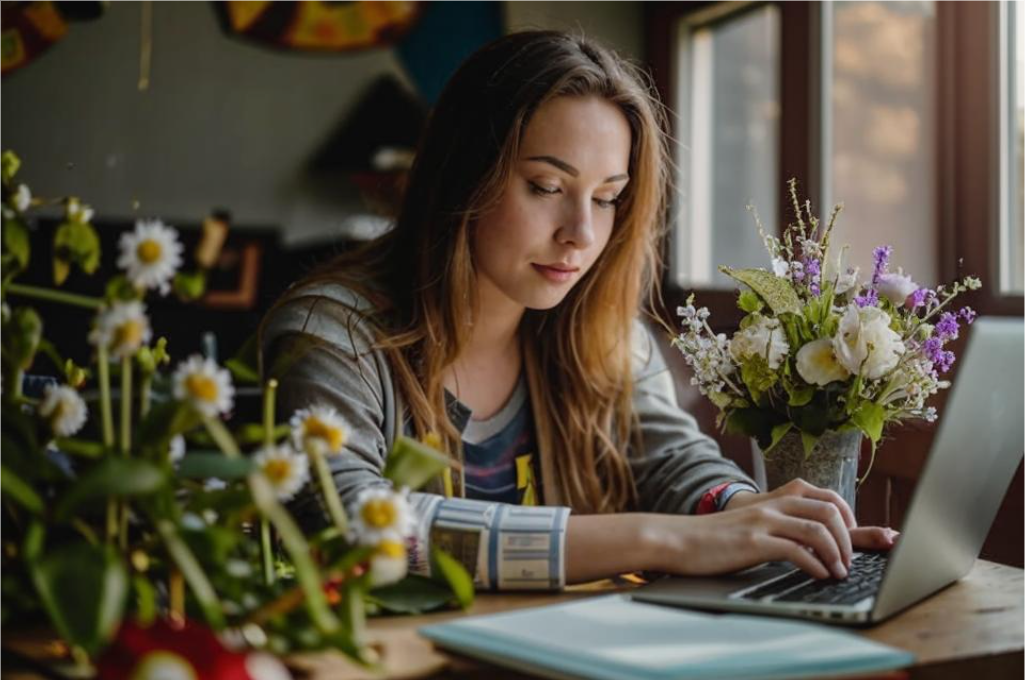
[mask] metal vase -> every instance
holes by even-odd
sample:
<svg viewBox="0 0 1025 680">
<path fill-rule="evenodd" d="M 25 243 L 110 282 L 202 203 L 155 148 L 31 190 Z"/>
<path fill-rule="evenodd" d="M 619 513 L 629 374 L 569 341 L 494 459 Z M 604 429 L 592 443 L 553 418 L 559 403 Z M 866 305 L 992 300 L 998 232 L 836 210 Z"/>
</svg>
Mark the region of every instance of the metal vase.
<svg viewBox="0 0 1025 680">
<path fill-rule="evenodd" d="M 768 489 L 772 490 L 796 478 L 800 478 L 814 485 L 836 491 L 854 511 L 858 464 L 862 438 L 862 433 L 856 429 L 843 432 L 828 431 L 820 438 L 809 455 L 805 456 L 800 433 L 792 429 L 768 453 L 762 452 Z"/>
</svg>

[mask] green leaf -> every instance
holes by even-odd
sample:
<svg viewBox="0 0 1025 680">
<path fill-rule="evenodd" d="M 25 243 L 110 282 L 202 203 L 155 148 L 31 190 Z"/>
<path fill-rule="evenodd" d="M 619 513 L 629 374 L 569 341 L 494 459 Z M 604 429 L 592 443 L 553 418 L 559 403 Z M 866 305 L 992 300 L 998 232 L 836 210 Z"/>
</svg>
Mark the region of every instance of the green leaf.
<svg viewBox="0 0 1025 680">
<path fill-rule="evenodd" d="M 473 579 L 459 561 L 452 557 L 442 550 L 433 547 L 431 551 L 432 567 L 432 572 L 438 575 L 449 585 L 456 600 L 461 607 L 466 609 L 473 603 L 474 597 Z"/>
<path fill-rule="evenodd" d="M 801 305 L 800 300 L 789 281 L 765 270 L 755 269 L 736 270 L 721 265 L 719 269 L 722 273 L 751 288 L 770 308 L 777 315 L 788 312 L 795 314 L 801 314 Z"/>
<path fill-rule="evenodd" d="M 399 614 L 416 614 L 428 612 L 446 607 L 453 601 L 453 592 L 448 586 L 433 579 L 417 575 L 410 575 L 400 582 L 371 590 L 367 595 L 367 601 L 377 604 L 384 610 Z"/>
<path fill-rule="evenodd" d="M 205 293 L 206 281 L 205 273 L 201 271 L 195 272 L 180 272 L 175 275 L 172 284 L 172 288 L 180 300 L 187 302 L 197 300 Z"/>
<path fill-rule="evenodd" d="M 727 433 L 748 436 L 756 439 L 760 448 L 764 450 L 770 447 L 772 439 L 772 429 L 785 420 L 780 415 L 766 409 L 754 408 L 737 409 L 730 413 L 725 422 L 725 429 Z"/>
<path fill-rule="evenodd" d="M 883 427 L 885 420 L 885 408 L 872 402 L 864 402 L 852 416 L 852 421 L 873 443 L 877 443 L 881 437 Z"/>
<path fill-rule="evenodd" d="M 740 293 L 737 303 L 738 308 L 745 312 L 750 313 L 759 312 L 764 308 L 764 304 L 757 294 L 749 290 L 745 290 Z"/>
<path fill-rule="evenodd" d="M 28 229 L 20 218 L 3 219 L 2 234 L 4 252 L 11 254 L 20 269 L 25 269 L 28 265 L 30 257 L 30 238 Z"/>
<path fill-rule="evenodd" d="M 77 543 L 58 547 L 40 559 L 29 563 L 29 571 L 41 601 L 57 631 L 65 641 L 81 647 L 91 654 L 97 651 L 112 638 L 121 619 L 128 591 L 128 576 L 116 551 L 111 546 L 93 546 L 87 543 Z"/>
<path fill-rule="evenodd" d="M 61 451 L 69 454 L 86 458 L 95 459 L 102 457 L 106 451 L 106 447 L 101 443 L 96 441 L 73 438 L 58 438 L 55 443 L 57 448 Z"/>
<path fill-rule="evenodd" d="M 12 150 L 5 150 L 2 154 L 2 161 L 0 161 L 0 174 L 3 184 L 8 184 L 12 181 L 14 176 L 20 168 L 21 162 L 18 156 Z"/>
<path fill-rule="evenodd" d="M 762 454 L 768 454 L 793 427 L 792 422 L 785 422 L 774 426 L 771 430 L 771 442 L 768 448 L 762 450 Z"/>
<path fill-rule="evenodd" d="M 229 369 L 236 381 L 257 384 L 261 382 L 258 368 L 259 364 L 259 334 L 252 334 L 245 342 L 235 355 L 225 362 L 225 367 Z"/>
<path fill-rule="evenodd" d="M 72 220 L 62 223 L 58 228 L 54 237 L 55 269 L 55 282 L 59 285 L 66 279 L 67 271 L 63 272 L 63 277 L 57 272 L 57 262 L 61 261 L 69 265 L 76 264 L 85 274 L 92 274 L 99 266 L 101 253 L 99 237 L 93 226 L 85 222 Z"/>
<path fill-rule="evenodd" d="M 788 396 L 788 405 L 793 406 L 803 406 L 809 403 L 816 393 L 816 388 L 812 385 L 800 385 L 784 383 Z"/>
<path fill-rule="evenodd" d="M 141 459 L 111 457 L 102 461 L 79 478 L 71 488 L 63 495 L 56 508 L 56 517 L 63 520 L 69 519 L 73 511 L 82 504 L 94 499 L 115 496 L 135 496 L 154 493 L 167 482 L 166 474 L 158 467 Z"/>
<path fill-rule="evenodd" d="M 397 488 L 405 486 L 414 490 L 419 488 L 450 465 L 450 460 L 447 456 L 416 440 L 405 436 L 399 436 L 396 440 L 386 462 L 383 476 L 392 481 Z"/>
<path fill-rule="evenodd" d="M 26 370 L 31 367 L 42 338 L 43 323 L 37 312 L 33 309 L 28 307 L 18 307 L 12 311 L 9 321 L 4 326 L 3 346 L 6 360 L 11 362 L 18 370 Z"/>
<path fill-rule="evenodd" d="M 148 626 L 155 620 L 157 613 L 156 591 L 151 582 L 144 576 L 140 574 L 136 574 L 132 579 L 132 590 L 134 594 L 134 608 L 136 620 L 144 627 Z"/>
<path fill-rule="evenodd" d="M 137 440 L 138 444 L 151 454 L 163 453 L 166 449 L 170 440 L 176 435 L 185 433 L 198 427 L 201 423 L 201 417 L 187 404 L 172 400 L 154 406 L 141 422 L 138 431 Z"/>
<path fill-rule="evenodd" d="M 246 477 L 255 467 L 249 458 L 232 458 L 216 452 L 191 452 L 184 456 L 178 466 L 177 473 L 179 477 L 196 479 L 217 478 L 225 480 L 240 479 Z"/>
<path fill-rule="evenodd" d="M 130 283 L 125 275 L 121 274 L 111 278 L 106 285 L 104 297 L 107 301 L 113 302 L 118 301 L 130 301 L 140 298 L 140 292 Z"/>
<path fill-rule="evenodd" d="M 752 355 L 743 359 L 741 363 L 741 378 L 750 391 L 752 397 L 756 403 L 762 403 L 762 395 L 773 387 L 778 379 L 778 375 L 769 366 L 766 358 L 760 355 Z"/>
<path fill-rule="evenodd" d="M 44 511 L 43 501 L 30 485 L 0 463 L 0 489 L 4 495 L 14 500 L 33 513 L 40 514 Z"/>
<path fill-rule="evenodd" d="M 810 456 L 820 437 L 803 431 L 801 431 L 801 437 L 804 454 L 806 459 Z"/>
</svg>

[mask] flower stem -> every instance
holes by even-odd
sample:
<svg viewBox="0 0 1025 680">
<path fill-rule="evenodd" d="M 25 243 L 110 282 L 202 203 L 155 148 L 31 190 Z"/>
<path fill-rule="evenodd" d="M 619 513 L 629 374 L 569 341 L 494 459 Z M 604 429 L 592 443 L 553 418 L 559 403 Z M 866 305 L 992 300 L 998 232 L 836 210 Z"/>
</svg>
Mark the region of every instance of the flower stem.
<svg viewBox="0 0 1025 680">
<path fill-rule="evenodd" d="M 317 476 L 318 483 L 324 496 L 329 513 L 336 527 L 343 537 L 348 533 L 348 523 L 346 514 L 341 502 L 336 486 L 319 441 L 309 441 L 306 447 Z"/>
<path fill-rule="evenodd" d="M 131 440 L 132 384 L 132 360 L 130 356 L 124 356 L 121 362 L 121 388 L 120 411 L 120 449 L 122 456 L 126 457 L 130 456 Z M 124 499 L 120 504 L 119 545 L 123 552 L 127 549 L 129 504 Z"/>
<path fill-rule="evenodd" d="M 286 550 L 293 561 L 299 583 L 306 595 L 305 604 L 312 620 L 321 632 L 334 632 L 340 628 L 340 622 L 330 609 L 321 586 L 319 573 L 310 553 L 309 546 L 295 522 L 278 501 L 269 482 L 261 474 L 251 474 L 247 480 L 254 502 L 262 515 L 268 518 L 278 533 Z M 231 458 L 242 457 L 239 448 L 223 424 L 214 418 L 204 417 L 203 422 L 208 432 L 224 453 Z"/>
<path fill-rule="evenodd" d="M 97 368 L 100 393 L 101 427 L 103 443 L 105 448 L 110 449 L 114 447 L 114 433 L 111 403 L 109 365 L 107 349 L 104 345 L 100 344 L 97 349 Z M 108 542 L 113 543 L 118 533 L 118 505 L 116 500 L 111 497 L 107 499 L 106 512 L 106 537 Z"/>
<path fill-rule="evenodd" d="M 188 583 L 201 607 L 208 623 L 216 630 L 223 628 L 225 622 L 222 608 L 213 587 L 193 553 L 182 539 L 173 523 L 168 520 L 158 520 L 155 525 L 171 557 L 180 570 L 181 574 Z"/>
<path fill-rule="evenodd" d="M 52 289 L 29 285 L 11 283 L 6 286 L 6 293 L 27 297 L 97 310 L 104 305 L 103 299 L 89 296 L 85 296 Z"/>
<path fill-rule="evenodd" d="M 266 384 L 264 392 L 263 426 L 264 430 L 264 443 L 269 451 L 274 445 L 275 401 L 275 394 L 278 383 L 273 377 Z M 274 583 L 275 578 L 272 553 L 270 525 L 267 516 L 262 516 L 261 521 L 261 545 L 263 561 L 265 583 L 269 585 Z"/>
<path fill-rule="evenodd" d="M 144 416 L 148 414 L 151 404 L 152 376 L 148 374 L 144 373 L 140 378 L 140 416 Z"/>
</svg>

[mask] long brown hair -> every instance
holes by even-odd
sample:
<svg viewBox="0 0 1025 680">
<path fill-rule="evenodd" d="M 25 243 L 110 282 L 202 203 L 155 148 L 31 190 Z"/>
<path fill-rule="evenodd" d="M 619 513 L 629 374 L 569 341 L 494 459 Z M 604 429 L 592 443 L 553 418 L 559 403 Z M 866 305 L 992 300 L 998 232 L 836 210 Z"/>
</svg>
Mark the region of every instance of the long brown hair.
<svg viewBox="0 0 1025 680">
<path fill-rule="evenodd" d="M 627 458 L 635 418 L 632 411 L 631 336 L 644 294 L 657 298 L 659 254 L 668 177 L 664 117 L 647 76 L 610 50 L 582 37 L 547 30 L 514 33 L 492 42 L 471 56 L 450 80 L 430 116 L 411 172 L 395 229 L 358 250 L 344 254 L 313 273 L 303 283 L 339 281 L 372 299 L 377 305 L 378 348 L 386 352 L 418 435 L 437 431 L 450 452 L 460 454 L 460 436 L 447 417 L 442 374 L 467 344 L 477 278 L 472 252 L 475 220 L 500 200 L 518 157 L 520 142 L 533 113 L 544 103 L 559 96 L 599 96 L 619 107 L 631 127 L 630 181 L 619 198 L 612 236 L 597 261 L 560 304 L 550 310 L 527 310 L 520 329 L 539 448 L 552 458 L 562 500 L 579 512 L 615 512 L 634 505 L 635 489 Z"/>
</svg>

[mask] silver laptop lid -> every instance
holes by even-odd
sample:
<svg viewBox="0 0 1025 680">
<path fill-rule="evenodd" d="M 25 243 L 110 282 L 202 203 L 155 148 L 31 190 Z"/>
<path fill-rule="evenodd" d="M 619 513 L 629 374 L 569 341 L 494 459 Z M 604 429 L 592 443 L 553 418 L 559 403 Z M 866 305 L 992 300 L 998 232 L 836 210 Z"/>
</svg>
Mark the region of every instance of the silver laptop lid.
<svg viewBox="0 0 1025 680">
<path fill-rule="evenodd" d="M 1012 478 L 1023 456 L 1023 355 L 1025 348 L 1025 323 L 1020 319 L 978 318 L 971 327 L 968 343 L 926 464 L 915 491 L 905 522 L 903 535 L 893 553 L 871 617 L 877 620 L 887 617 L 967 574 L 978 554 Z"/>
</svg>

